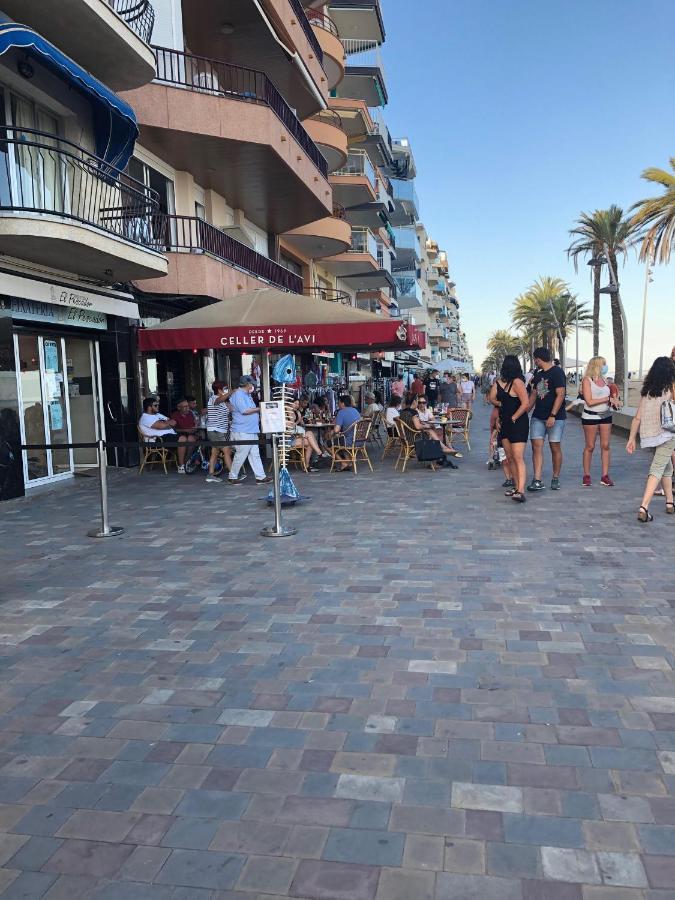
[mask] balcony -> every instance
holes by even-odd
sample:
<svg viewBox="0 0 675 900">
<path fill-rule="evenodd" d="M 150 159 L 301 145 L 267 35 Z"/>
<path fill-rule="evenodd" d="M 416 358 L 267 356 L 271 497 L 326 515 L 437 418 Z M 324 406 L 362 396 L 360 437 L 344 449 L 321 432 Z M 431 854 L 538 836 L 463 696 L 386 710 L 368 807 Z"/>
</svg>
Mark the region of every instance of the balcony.
<svg viewBox="0 0 675 900">
<path fill-rule="evenodd" d="M 330 13 L 337 26 L 342 37 L 371 39 L 383 44 L 385 37 L 385 30 L 379 0 L 330 0 L 329 5 Z"/>
<path fill-rule="evenodd" d="M 326 160 L 328 172 L 334 172 L 346 165 L 348 157 L 348 146 L 347 137 L 342 126 L 342 120 L 338 113 L 330 109 L 325 109 L 303 123 L 310 137 L 315 143 Z"/>
<path fill-rule="evenodd" d="M 163 48 L 154 48 L 157 61 L 157 81 L 127 96 L 137 113 L 143 146 L 177 169 L 190 172 L 203 188 L 214 190 L 226 198 L 230 206 L 244 210 L 249 219 L 268 232 L 281 233 L 331 214 L 331 191 L 326 179 L 328 168 L 325 159 L 303 126 L 267 76 L 260 72 Z"/>
<path fill-rule="evenodd" d="M 394 274 L 398 294 L 397 298 L 400 309 L 410 309 L 423 307 L 424 301 L 422 289 L 414 272 L 403 272 Z"/>
<path fill-rule="evenodd" d="M 439 297 L 430 296 L 427 301 L 427 309 L 435 311 L 439 311 L 444 308 L 445 304 L 444 300 Z"/>
<path fill-rule="evenodd" d="M 305 119 L 319 111 L 328 97 L 328 81 L 323 66 L 323 51 L 315 29 L 311 25 L 299 0 L 232 0 L 228 2 L 212 0 L 182 0 L 184 44 L 194 55 L 225 60 L 231 65 L 247 67 L 253 63 L 262 69 L 300 118 Z M 179 0 L 161 0 L 164 8 L 181 7 Z"/>
<path fill-rule="evenodd" d="M 306 258 L 313 259 L 321 259 L 347 252 L 351 246 L 351 224 L 346 220 L 344 208 L 335 206 L 332 217 L 326 217 L 283 234 L 283 242 Z"/>
<path fill-rule="evenodd" d="M 419 211 L 420 207 L 414 180 L 405 180 L 393 178 L 391 182 L 393 189 L 393 195 L 395 207 L 392 217 L 392 224 L 397 225 L 413 224 L 419 217 Z"/>
<path fill-rule="evenodd" d="M 35 0 L 2 0 L 2 11 L 20 22 L 33 28 L 75 61 L 113 90 L 118 91 L 136 88 L 151 81 L 155 72 L 153 55 L 148 45 L 152 34 L 155 14 L 151 0 Z"/>
<path fill-rule="evenodd" d="M 375 273 L 379 271 L 377 256 L 378 251 L 376 238 L 369 229 L 357 228 L 352 228 L 350 247 L 344 252 L 333 256 L 323 261 L 323 266 L 330 272 L 338 277 L 359 276 L 366 272 Z"/>
<path fill-rule="evenodd" d="M 161 252 L 164 244 L 163 223 L 158 219 L 159 205 L 156 193 L 70 141 L 30 129 L 11 129 L 3 126 L 0 130 L 0 253 L 44 266 L 60 269 L 108 283 L 166 275 L 167 263 Z"/>
<path fill-rule="evenodd" d="M 154 283 L 148 282 L 142 287 L 149 292 L 203 297 L 215 300 L 226 299 L 238 293 L 268 284 L 295 293 L 303 293 L 303 282 L 301 277 L 199 218 L 164 214 L 157 217 L 165 236 L 165 249 L 169 258 L 169 272 L 166 279 Z"/>
<path fill-rule="evenodd" d="M 343 38 L 342 42 L 347 56 L 347 63 L 343 80 L 337 89 L 337 97 L 359 99 L 365 101 L 369 107 L 385 106 L 389 102 L 385 84 L 385 77 L 379 43 L 371 40 Z"/>
<path fill-rule="evenodd" d="M 330 180 L 336 201 L 348 208 L 377 200 L 377 186 L 375 170 L 367 154 L 361 150 L 349 151 L 346 164 L 331 175 Z"/>
<path fill-rule="evenodd" d="M 340 40 L 338 29 L 332 19 L 324 12 L 314 9 L 307 9 L 306 15 L 312 28 L 323 53 L 323 67 L 326 74 L 328 89 L 332 90 L 343 80 L 345 68 L 345 55 L 344 48 Z"/>
<path fill-rule="evenodd" d="M 397 270 L 415 269 L 419 259 L 419 242 L 416 231 L 414 227 L 396 227 L 394 230 L 396 246 L 396 253 L 397 261 L 396 266 Z"/>
</svg>

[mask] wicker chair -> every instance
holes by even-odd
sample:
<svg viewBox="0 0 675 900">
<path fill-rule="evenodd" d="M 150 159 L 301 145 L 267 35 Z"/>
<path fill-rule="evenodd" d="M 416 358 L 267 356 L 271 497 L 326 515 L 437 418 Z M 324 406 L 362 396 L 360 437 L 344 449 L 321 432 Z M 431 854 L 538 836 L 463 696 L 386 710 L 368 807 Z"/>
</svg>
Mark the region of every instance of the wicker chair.
<svg viewBox="0 0 675 900">
<path fill-rule="evenodd" d="M 457 437 L 465 442 L 468 450 L 470 450 L 469 431 L 469 425 L 471 414 L 469 410 L 462 408 L 451 408 L 447 413 L 448 422 L 446 427 L 451 441 Z"/>
<path fill-rule="evenodd" d="M 156 441 L 151 441 L 141 430 L 137 425 L 137 429 L 140 445 L 140 455 L 141 461 L 139 471 L 140 475 L 147 464 L 148 467 L 155 465 L 159 465 L 163 466 L 165 474 L 168 474 L 167 463 L 170 465 L 176 462 L 176 457 L 174 449 L 166 447 Z"/>
<path fill-rule="evenodd" d="M 376 443 L 383 447 L 383 442 L 380 429 L 384 421 L 384 415 L 382 411 L 377 411 L 372 417 L 371 421 L 372 423 L 369 438 L 371 442 Z"/>
<path fill-rule="evenodd" d="M 357 465 L 358 460 L 366 461 L 372 473 L 373 469 L 367 450 L 367 443 L 372 425 L 372 420 L 361 418 L 343 432 L 334 435 L 333 444 L 328 448 L 331 455 L 331 472 L 334 470 L 336 463 L 342 464 L 349 463 L 353 469 L 354 474 L 358 474 Z M 348 443 L 348 438 L 353 443 Z"/>
<path fill-rule="evenodd" d="M 290 449 L 288 458 L 289 464 L 293 464 L 297 468 L 301 468 L 305 473 L 308 471 L 306 461 L 304 446 L 300 445 L 301 446 L 294 446 Z"/>
<path fill-rule="evenodd" d="M 401 464 L 401 473 L 405 472 L 406 465 L 410 459 L 415 458 L 416 454 L 415 440 L 418 434 L 416 430 L 411 428 L 402 421 L 400 417 L 395 419 L 394 423 L 399 439 L 399 454 L 395 466 L 396 471 Z"/>
<path fill-rule="evenodd" d="M 381 459 L 384 460 L 389 453 L 395 450 L 400 450 L 401 440 L 398 430 L 395 425 L 396 419 L 394 419 L 394 424 L 391 426 L 386 425 L 387 438 L 383 448 L 383 453 Z"/>
</svg>

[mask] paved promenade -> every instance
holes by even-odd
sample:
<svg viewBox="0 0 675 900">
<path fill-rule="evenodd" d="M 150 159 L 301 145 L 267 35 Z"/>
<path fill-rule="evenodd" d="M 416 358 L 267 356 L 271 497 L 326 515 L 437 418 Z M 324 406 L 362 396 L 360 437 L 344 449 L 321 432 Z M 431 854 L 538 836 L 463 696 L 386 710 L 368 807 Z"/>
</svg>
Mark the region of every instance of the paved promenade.
<svg viewBox="0 0 675 900">
<path fill-rule="evenodd" d="M 413 469 L 401 477 L 387 460 L 374 474 L 297 476 L 311 502 L 286 513 L 300 531 L 291 539 L 265 540 L 257 532 L 272 519 L 257 485 L 208 485 L 200 478 L 114 472 L 111 481 L 112 521 L 126 527 L 124 537 L 98 542 L 84 536 L 96 519 L 96 480 L 0 508 L 0 665 L 0 897 L 4 900 L 279 900 L 672 900 L 675 896 L 675 591 L 672 578 L 675 523 L 655 501 L 651 527 L 634 521 L 648 462 L 644 455 L 627 458 L 621 439 L 614 439 L 616 488 L 580 488 L 581 426 L 569 423 L 561 492 L 536 495 L 521 507 L 502 497 L 500 473 L 487 472 L 487 412 L 478 406 L 470 452 L 458 472 Z"/>
</svg>

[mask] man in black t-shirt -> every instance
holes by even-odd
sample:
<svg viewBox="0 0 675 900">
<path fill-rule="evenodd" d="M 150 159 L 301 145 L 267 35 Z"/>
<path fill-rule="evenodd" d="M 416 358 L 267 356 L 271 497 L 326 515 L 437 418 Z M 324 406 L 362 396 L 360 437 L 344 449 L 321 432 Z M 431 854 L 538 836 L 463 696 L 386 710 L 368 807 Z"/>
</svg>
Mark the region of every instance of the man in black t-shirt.
<svg viewBox="0 0 675 900">
<path fill-rule="evenodd" d="M 430 406 L 433 407 L 437 405 L 440 384 L 439 379 L 439 373 L 437 370 L 433 370 L 427 380 L 425 386 L 426 396 Z"/>
<path fill-rule="evenodd" d="M 534 474 L 533 479 L 527 489 L 531 492 L 545 490 L 544 485 L 541 479 L 543 464 L 543 451 L 544 439 L 548 437 L 552 460 L 552 470 L 551 490 L 559 490 L 559 479 L 562 463 L 561 441 L 564 432 L 566 416 L 565 404 L 566 388 L 566 379 L 564 371 L 558 366 L 552 363 L 550 351 L 545 348 L 537 348 L 534 352 L 534 358 L 537 369 L 532 380 L 530 407 L 533 411 L 530 426 Z"/>
</svg>

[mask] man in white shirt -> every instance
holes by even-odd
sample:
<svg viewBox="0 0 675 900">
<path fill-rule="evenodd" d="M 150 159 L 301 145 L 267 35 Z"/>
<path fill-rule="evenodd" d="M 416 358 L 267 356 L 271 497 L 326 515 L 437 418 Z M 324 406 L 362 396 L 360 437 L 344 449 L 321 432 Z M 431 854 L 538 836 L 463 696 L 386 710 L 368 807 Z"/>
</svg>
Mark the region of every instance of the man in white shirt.
<svg viewBox="0 0 675 900">
<path fill-rule="evenodd" d="M 157 438 L 167 435 L 178 436 L 174 429 L 175 421 L 159 413 L 159 401 L 153 397 L 148 397 L 143 400 L 143 413 L 140 418 L 138 423 L 139 429 L 148 442 L 155 442 Z"/>
</svg>

